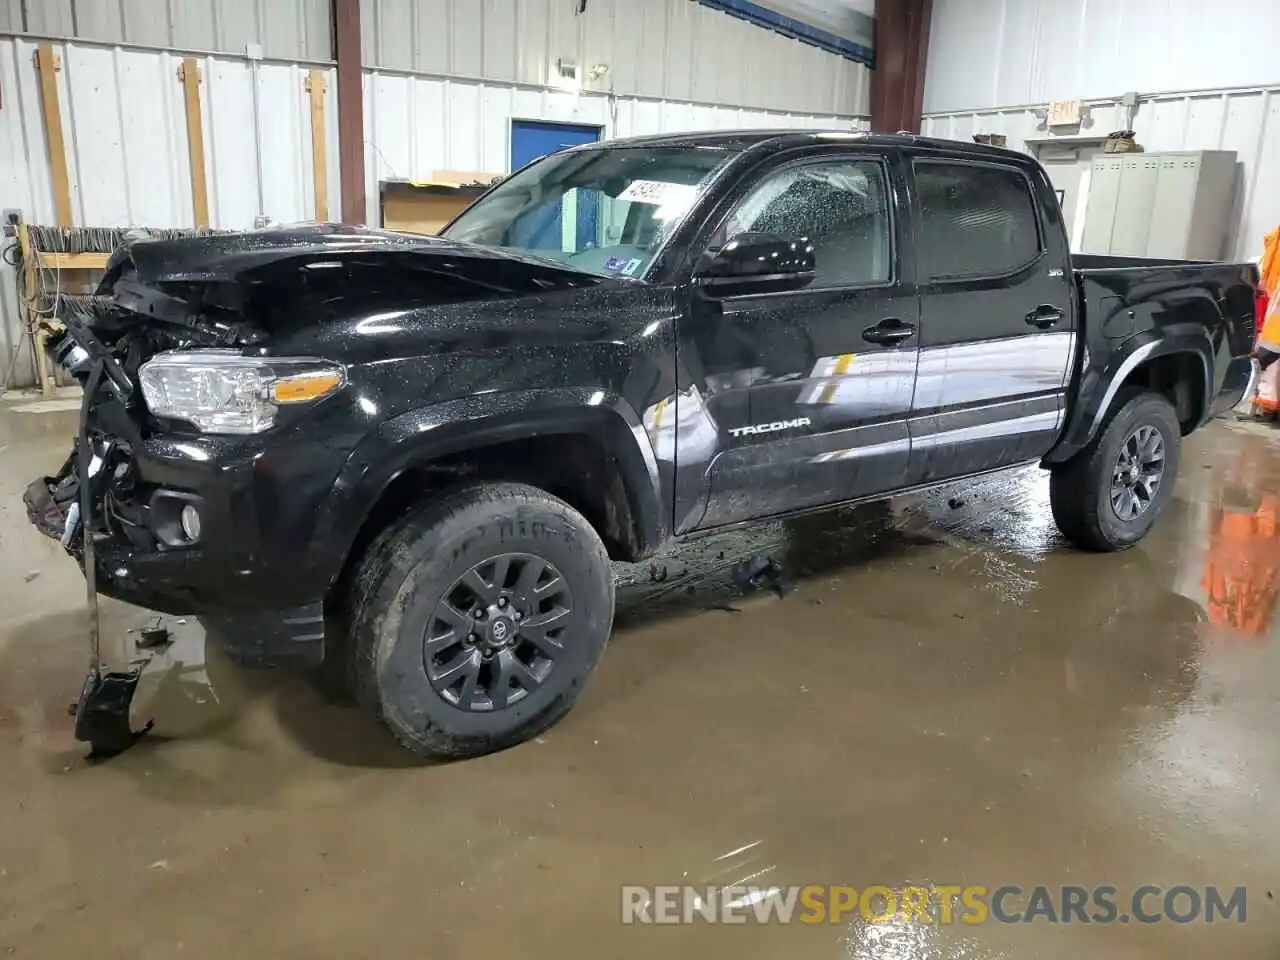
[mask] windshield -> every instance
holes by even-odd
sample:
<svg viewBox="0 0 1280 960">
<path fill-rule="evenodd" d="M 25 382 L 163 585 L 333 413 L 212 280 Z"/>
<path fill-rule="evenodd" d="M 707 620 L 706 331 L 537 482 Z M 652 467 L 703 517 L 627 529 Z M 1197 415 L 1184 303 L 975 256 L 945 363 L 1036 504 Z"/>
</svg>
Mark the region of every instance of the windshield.
<svg viewBox="0 0 1280 960">
<path fill-rule="evenodd" d="M 642 276 L 670 230 L 682 219 L 713 174 L 734 155 L 729 150 L 691 147 L 604 147 L 549 156 L 512 176 L 470 207 L 443 234 L 446 238 L 514 250 L 561 262 L 573 268 L 602 276 Z"/>
</svg>

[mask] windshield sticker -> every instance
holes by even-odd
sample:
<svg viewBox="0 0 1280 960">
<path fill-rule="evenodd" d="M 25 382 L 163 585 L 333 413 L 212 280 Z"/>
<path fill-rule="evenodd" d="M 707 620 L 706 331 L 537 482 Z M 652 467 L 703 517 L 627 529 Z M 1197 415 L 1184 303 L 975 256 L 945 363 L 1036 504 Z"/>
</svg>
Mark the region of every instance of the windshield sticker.
<svg viewBox="0 0 1280 960">
<path fill-rule="evenodd" d="M 697 187 L 693 185 L 644 180 L 635 180 L 619 195 L 618 199 L 632 202 L 650 204 L 664 207 L 683 208 L 691 204 L 697 193 Z"/>
<path fill-rule="evenodd" d="M 627 276 L 633 276 L 642 263 L 642 258 L 633 258 L 626 263 L 621 272 Z"/>
<path fill-rule="evenodd" d="M 604 269 L 613 272 L 621 270 L 628 264 L 625 258 L 612 256 L 604 260 Z"/>
</svg>

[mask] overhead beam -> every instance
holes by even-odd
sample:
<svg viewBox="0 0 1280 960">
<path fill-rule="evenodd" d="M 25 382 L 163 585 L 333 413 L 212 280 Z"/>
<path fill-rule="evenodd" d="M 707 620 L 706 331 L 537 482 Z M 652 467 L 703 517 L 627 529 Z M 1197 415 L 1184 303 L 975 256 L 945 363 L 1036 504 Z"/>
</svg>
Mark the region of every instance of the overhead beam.
<svg viewBox="0 0 1280 960">
<path fill-rule="evenodd" d="M 873 71 L 871 96 L 872 130 L 877 132 L 920 131 L 928 45 L 933 0 L 880 0 L 876 13 L 875 67 Z"/>
<path fill-rule="evenodd" d="M 364 160 L 363 72 L 361 58 L 360 0 L 332 0 L 333 29 L 337 79 L 339 157 L 342 221 L 351 224 L 364 224 L 366 219 L 365 167 Z"/>
</svg>

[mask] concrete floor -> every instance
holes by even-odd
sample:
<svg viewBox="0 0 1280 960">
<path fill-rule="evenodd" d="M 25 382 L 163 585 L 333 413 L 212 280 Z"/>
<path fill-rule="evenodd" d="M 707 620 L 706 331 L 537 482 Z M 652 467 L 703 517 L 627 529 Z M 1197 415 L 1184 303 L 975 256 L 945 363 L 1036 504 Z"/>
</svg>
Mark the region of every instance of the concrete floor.
<svg viewBox="0 0 1280 960">
<path fill-rule="evenodd" d="M 156 720 L 156 736 L 109 764 L 86 765 L 65 713 L 85 667 L 81 577 L 72 562 L 27 526 L 19 494 L 32 475 L 55 469 L 68 446 L 75 415 L 0 401 L 0 956 L 191 957 L 450 957 L 507 956 L 916 958 L 1278 956 L 1280 917 L 1272 893 L 1280 860 L 1280 618 L 1273 619 L 1280 540 L 1232 541 L 1214 533 L 1223 512 L 1247 513 L 1280 488 L 1280 430 L 1233 423 L 1218 424 L 1189 441 L 1175 503 L 1139 549 L 1097 557 L 1066 549 L 1048 517 L 1046 479 L 1034 470 L 920 498 L 703 541 L 656 564 L 624 569 L 618 630 L 602 666 L 572 714 L 538 741 L 482 760 L 435 767 L 412 764 L 370 720 L 327 699 L 306 679 L 240 672 L 204 646 L 195 624 L 174 624 L 180 640 L 145 676 L 136 713 Z M 621 884 L 767 885 L 1064 884 L 1247 886 L 1247 922 L 1180 925 L 869 925 L 856 915 L 837 925 L 622 926 Z M 727 572 L 737 558 L 766 549 L 798 582 L 787 596 L 733 597 Z M 119 646 L 146 614 L 108 603 L 104 635 Z M 1203 582 L 1208 569 L 1246 598 L 1228 609 L 1208 602 Z"/>
</svg>

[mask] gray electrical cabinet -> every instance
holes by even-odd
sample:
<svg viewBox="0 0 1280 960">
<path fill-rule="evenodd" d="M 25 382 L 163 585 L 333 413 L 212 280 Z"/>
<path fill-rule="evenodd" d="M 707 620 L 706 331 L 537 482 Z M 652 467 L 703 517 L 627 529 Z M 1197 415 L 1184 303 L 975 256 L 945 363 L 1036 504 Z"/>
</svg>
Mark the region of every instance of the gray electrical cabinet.
<svg viewBox="0 0 1280 960">
<path fill-rule="evenodd" d="M 1236 183 L 1236 154 L 1231 151 L 1194 151 L 1170 153 L 1109 154 L 1095 158 L 1092 166 L 1081 247 L 1083 253 L 1170 259 L 1220 259 L 1230 228 Z"/>
</svg>

